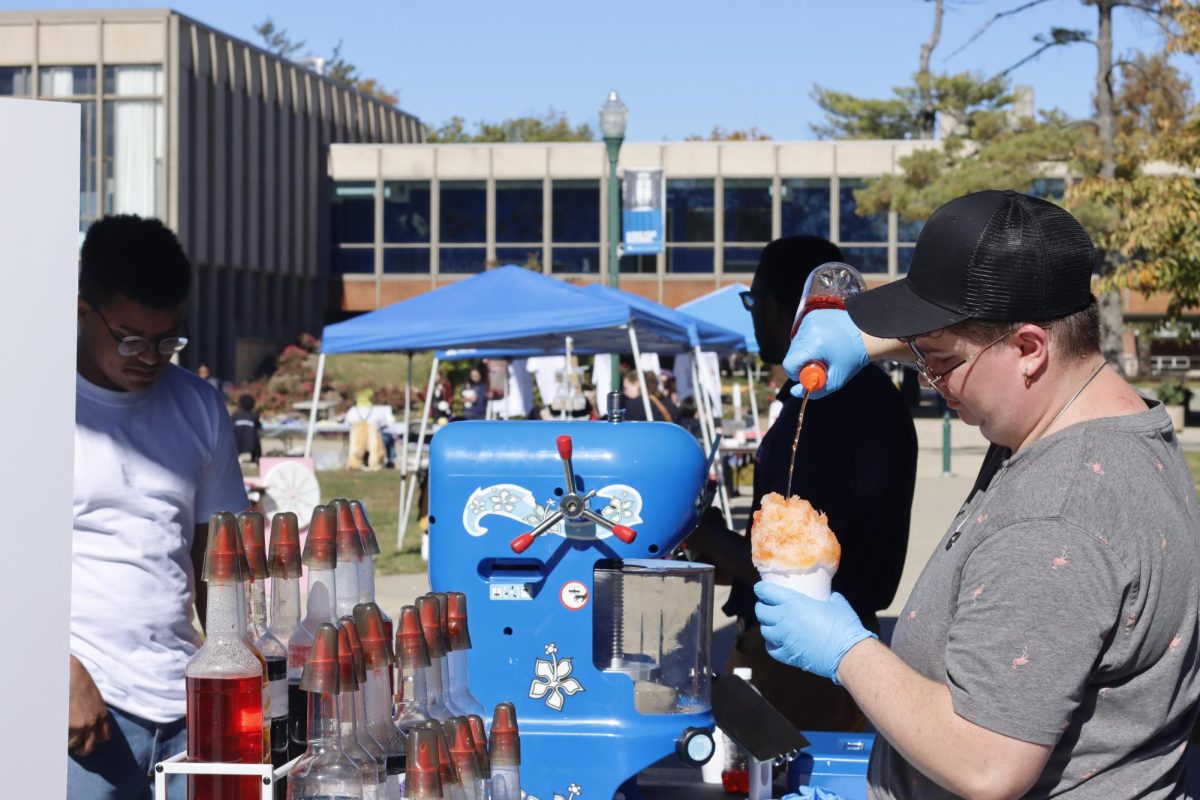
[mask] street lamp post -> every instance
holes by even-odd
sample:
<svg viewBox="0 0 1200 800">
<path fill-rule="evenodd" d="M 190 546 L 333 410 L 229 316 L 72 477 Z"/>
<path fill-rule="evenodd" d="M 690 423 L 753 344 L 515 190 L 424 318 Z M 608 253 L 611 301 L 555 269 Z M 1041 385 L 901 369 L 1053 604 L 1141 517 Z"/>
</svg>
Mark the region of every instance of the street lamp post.
<svg viewBox="0 0 1200 800">
<path fill-rule="evenodd" d="M 620 149 L 624 138 L 628 111 L 627 107 L 620 99 L 616 90 L 609 92 L 606 102 L 600 107 L 600 127 L 607 152 L 609 162 L 608 217 L 608 272 L 609 284 L 613 289 L 619 286 L 619 233 L 620 229 L 619 210 L 619 190 L 617 176 L 617 166 Z M 612 360 L 612 391 L 617 392 L 621 391 L 620 382 L 619 360 L 614 353 Z"/>
</svg>

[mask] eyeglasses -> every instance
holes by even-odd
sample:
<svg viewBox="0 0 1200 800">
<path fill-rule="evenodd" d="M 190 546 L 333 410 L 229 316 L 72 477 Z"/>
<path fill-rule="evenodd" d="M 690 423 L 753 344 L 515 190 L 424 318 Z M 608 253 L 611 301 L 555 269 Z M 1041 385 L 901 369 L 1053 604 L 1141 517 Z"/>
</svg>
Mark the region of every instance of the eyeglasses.
<svg viewBox="0 0 1200 800">
<path fill-rule="evenodd" d="M 738 295 L 744 307 L 748 311 L 752 311 L 755 304 L 755 298 L 751 290 L 746 290 L 738 293 Z"/>
<path fill-rule="evenodd" d="M 908 345 L 914 356 L 916 368 L 922 379 L 932 388 L 940 392 L 941 388 L 939 384 L 951 373 L 980 356 L 990 348 L 1011 336 L 1014 331 L 1009 331 L 985 345 L 978 351 L 970 355 L 951 367 L 939 373 L 931 373 L 928 369 L 925 355 L 915 343 L 914 339 L 910 338 L 902 340 Z"/>
<path fill-rule="evenodd" d="M 170 356 L 183 350 L 189 342 L 188 337 L 173 334 L 152 338 L 141 336 L 119 336 L 113 329 L 98 306 L 90 300 L 84 300 L 95 311 L 118 346 L 117 350 L 120 355 L 126 357 L 132 357 L 142 354 L 154 344 L 159 354 L 166 356 Z"/>
</svg>

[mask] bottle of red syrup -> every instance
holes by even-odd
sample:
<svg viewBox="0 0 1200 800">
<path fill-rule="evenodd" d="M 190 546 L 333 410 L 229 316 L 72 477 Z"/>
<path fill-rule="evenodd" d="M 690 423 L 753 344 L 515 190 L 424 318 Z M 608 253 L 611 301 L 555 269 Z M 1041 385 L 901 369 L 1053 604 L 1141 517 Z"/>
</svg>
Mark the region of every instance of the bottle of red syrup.
<svg viewBox="0 0 1200 800">
<path fill-rule="evenodd" d="M 186 666 L 187 734 L 189 761 L 250 764 L 270 763 L 269 728 L 264 728 L 266 664 L 246 638 L 246 616 L 244 606 L 244 584 L 251 576 L 235 516 L 224 511 L 211 516 L 202 577 L 209 584 L 205 642 Z M 262 796 L 259 776 L 190 775 L 188 796 L 193 800 L 257 800 Z"/>
<path fill-rule="evenodd" d="M 805 315 L 812 311 L 824 309 L 845 309 L 845 298 L 865 291 L 865 283 L 861 275 L 853 266 L 840 262 L 826 262 L 813 270 L 807 279 L 791 332 L 791 338 L 795 337 Z M 825 386 L 827 379 L 827 365 L 817 359 L 801 365 L 797 381 L 810 393 L 819 390 Z"/>
</svg>

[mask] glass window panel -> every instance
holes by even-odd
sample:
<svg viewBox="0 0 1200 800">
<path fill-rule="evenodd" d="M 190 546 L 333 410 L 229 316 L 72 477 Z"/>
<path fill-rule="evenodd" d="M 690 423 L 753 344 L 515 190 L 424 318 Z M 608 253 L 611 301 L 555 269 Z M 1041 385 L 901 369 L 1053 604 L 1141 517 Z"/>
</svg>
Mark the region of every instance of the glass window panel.
<svg viewBox="0 0 1200 800">
<path fill-rule="evenodd" d="M 375 187 L 373 182 L 343 182 L 334 184 L 331 208 L 331 240 L 333 244 L 361 243 L 372 243 L 374 239 L 374 219 Z"/>
<path fill-rule="evenodd" d="M 444 243 L 486 243 L 486 184 L 482 181 L 445 181 L 440 184 L 440 240 Z"/>
<path fill-rule="evenodd" d="M 105 178 L 104 206 L 106 213 L 124 213 L 155 217 L 162 216 L 165 173 L 165 121 L 162 100 L 126 100 L 105 102 L 104 170 Z"/>
<path fill-rule="evenodd" d="M 853 191 L 864 188 L 868 182 L 861 179 L 841 179 L 839 188 L 840 220 L 839 240 L 845 242 L 886 242 L 888 238 L 887 214 L 878 214 L 867 217 L 861 217 L 856 212 L 856 203 Z"/>
<path fill-rule="evenodd" d="M 668 247 L 666 268 L 668 273 L 710 273 L 714 271 L 714 252 L 712 248 L 692 248 Z"/>
<path fill-rule="evenodd" d="M 79 103 L 81 110 L 80 168 L 80 213 L 81 231 L 85 231 L 89 224 L 100 216 L 98 183 L 97 146 L 97 101 L 85 101 Z"/>
<path fill-rule="evenodd" d="M 1049 200 L 1061 201 L 1065 194 L 1065 180 L 1061 178 L 1039 178 L 1034 180 L 1030 193 L 1034 196 Z"/>
<path fill-rule="evenodd" d="M 724 218 L 725 240 L 732 242 L 768 242 L 771 238 L 771 219 L 772 209 L 770 180 L 726 180 L 724 184 Z"/>
<path fill-rule="evenodd" d="M 888 273 L 888 249 L 884 247 L 869 248 L 865 247 L 850 247 L 842 246 L 842 250 L 846 262 L 855 267 L 862 273 L 871 274 Z"/>
<path fill-rule="evenodd" d="M 541 181 L 502 181 L 496 183 L 495 195 L 496 211 L 496 242 L 541 242 L 543 238 L 543 189 Z"/>
<path fill-rule="evenodd" d="M 496 247 L 496 257 L 498 265 L 506 265 L 513 264 L 519 266 L 523 266 L 540 271 L 542 259 L 542 250 L 540 246 L 528 246 L 524 247 Z"/>
<path fill-rule="evenodd" d="M 599 242 L 601 238 L 600 233 L 600 184 L 595 181 L 554 181 L 552 187 L 552 241 L 557 242 Z"/>
<path fill-rule="evenodd" d="M 762 248 L 757 247 L 751 248 L 735 248 L 726 246 L 723 252 L 723 269 L 725 273 L 735 272 L 744 273 L 753 273 L 757 267 Z"/>
<path fill-rule="evenodd" d="M 914 251 L 913 247 L 897 247 L 897 266 L 898 274 L 902 275 L 906 275 L 910 268 Z"/>
<path fill-rule="evenodd" d="M 897 233 L 897 240 L 900 242 L 915 242 L 924 226 L 925 220 L 906 221 L 902 218 L 898 218 Z"/>
<path fill-rule="evenodd" d="M 598 274 L 600 269 L 600 249 L 596 247 L 555 247 L 552 252 L 552 270 L 556 273 L 579 273 Z"/>
<path fill-rule="evenodd" d="M 0 67 L 0 96 L 10 96 L 23 97 L 31 95 L 32 83 L 31 67 Z"/>
<path fill-rule="evenodd" d="M 818 236 L 824 238 L 830 238 L 830 183 L 829 179 L 806 178 L 786 179 L 781 182 L 781 236 L 803 235 Z"/>
<path fill-rule="evenodd" d="M 145 96 L 161 96 L 163 92 L 163 69 L 156 65 L 140 65 L 138 66 L 106 66 L 104 70 L 104 91 L 106 95 Z"/>
<path fill-rule="evenodd" d="M 621 257 L 619 261 L 619 271 L 622 273 L 630 273 L 653 274 L 657 272 L 657 255 L 627 255 Z"/>
<path fill-rule="evenodd" d="M 374 248 L 334 248 L 332 269 L 335 274 L 374 274 Z"/>
<path fill-rule="evenodd" d="M 482 247 L 476 248 L 442 248 L 439 252 L 439 273 L 478 273 L 484 270 L 486 259 L 486 249 Z"/>
<path fill-rule="evenodd" d="M 94 66 L 64 66 L 62 67 L 42 67 L 39 72 L 40 96 L 48 98 L 63 98 L 77 96 L 96 95 L 96 71 Z"/>
<path fill-rule="evenodd" d="M 667 217 L 667 240 L 674 242 L 710 242 L 714 240 L 714 184 L 712 180 L 679 179 L 667 181 L 666 213 Z"/>
<path fill-rule="evenodd" d="M 383 248 L 383 273 L 388 274 L 430 274 L 430 248 Z"/>
<path fill-rule="evenodd" d="M 428 243 L 430 239 L 430 184 L 426 181 L 413 181 L 411 182 L 385 182 L 383 188 L 384 243 Z"/>
</svg>

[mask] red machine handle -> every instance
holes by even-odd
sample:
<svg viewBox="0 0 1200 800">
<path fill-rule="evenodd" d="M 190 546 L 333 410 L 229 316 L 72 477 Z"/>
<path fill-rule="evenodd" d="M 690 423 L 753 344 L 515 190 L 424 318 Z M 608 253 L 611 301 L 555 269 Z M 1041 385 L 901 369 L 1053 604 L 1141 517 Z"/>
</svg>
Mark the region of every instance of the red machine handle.
<svg viewBox="0 0 1200 800">
<path fill-rule="evenodd" d="M 613 525 L 611 529 L 614 536 L 626 544 L 631 544 L 635 539 L 637 534 L 635 530 L 622 525 Z"/>
<path fill-rule="evenodd" d="M 572 458 L 573 448 L 571 437 L 565 434 L 557 437 L 556 442 L 558 452 L 561 458 L 568 461 Z M 573 489 L 572 486 L 567 488 Z"/>
<path fill-rule="evenodd" d="M 511 549 L 518 554 L 522 553 L 531 546 L 535 538 L 532 532 L 527 532 L 515 538 L 511 543 Z"/>
</svg>

